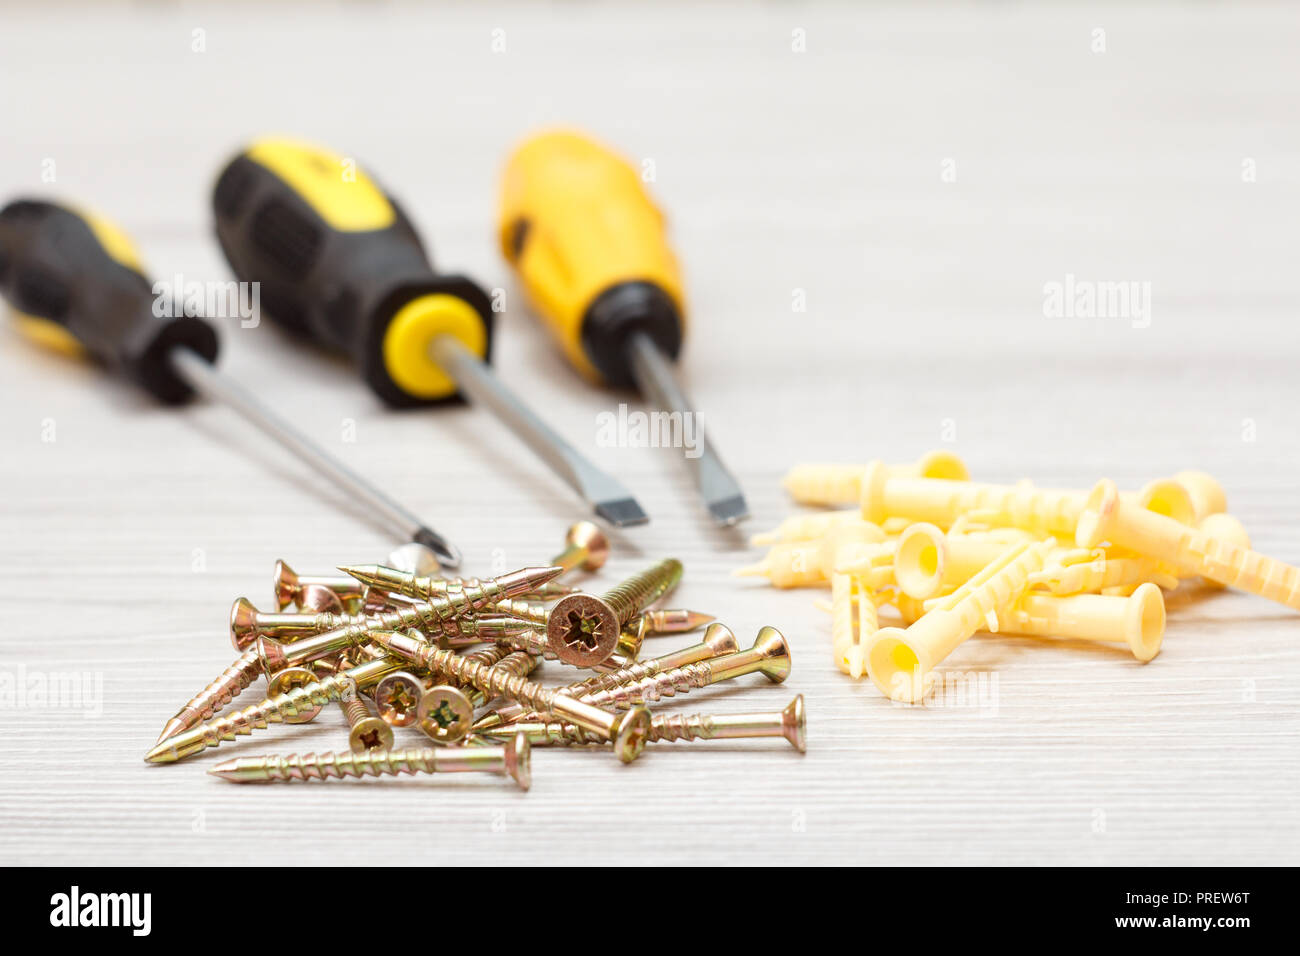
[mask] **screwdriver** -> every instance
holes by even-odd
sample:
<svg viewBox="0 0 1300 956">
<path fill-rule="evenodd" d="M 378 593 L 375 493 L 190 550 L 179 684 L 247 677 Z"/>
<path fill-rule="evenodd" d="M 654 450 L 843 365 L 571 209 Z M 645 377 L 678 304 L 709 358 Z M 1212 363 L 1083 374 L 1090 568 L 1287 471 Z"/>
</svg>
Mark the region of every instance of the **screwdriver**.
<svg viewBox="0 0 1300 956">
<path fill-rule="evenodd" d="M 684 298 L 677 262 L 665 239 L 663 215 L 645 192 L 637 173 L 622 157 L 579 133 L 556 131 L 536 135 L 519 146 L 508 161 L 503 178 L 500 211 L 500 241 L 504 256 L 519 275 L 529 301 L 559 342 L 572 364 L 589 379 L 618 387 L 634 386 L 652 402 L 687 421 L 699 421 L 690 401 L 672 373 L 671 362 L 681 349 L 685 323 Z M 687 456 L 700 494 L 717 524 L 728 526 L 748 517 L 748 508 L 739 485 L 701 430 L 697 457 Z"/>
<path fill-rule="evenodd" d="M 266 313 L 290 331 L 353 357 L 370 389 L 392 408 L 437 404 L 464 395 L 487 407 L 593 507 L 597 515 L 617 526 L 644 523 L 648 516 L 622 484 L 596 468 L 548 426 L 489 370 L 493 312 L 490 295 L 468 277 L 436 273 L 410 221 L 395 201 L 349 160 L 314 146 L 270 138 L 253 144 L 231 160 L 220 174 L 213 195 L 217 235 L 230 266 L 241 280 L 259 282 Z"/>
<path fill-rule="evenodd" d="M 418 519 L 286 423 L 246 389 L 217 370 L 218 338 L 214 327 L 202 318 L 186 315 L 156 316 L 153 287 L 129 238 L 111 222 L 51 202 L 19 198 L 0 210 L 0 292 L 18 314 L 21 329 L 34 339 L 65 352 L 86 354 L 135 383 L 165 405 L 179 405 L 199 394 L 228 405 L 344 491 L 360 499 L 401 536 L 430 548 L 445 567 L 458 567 L 461 555 L 452 545 Z"/>
</svg>

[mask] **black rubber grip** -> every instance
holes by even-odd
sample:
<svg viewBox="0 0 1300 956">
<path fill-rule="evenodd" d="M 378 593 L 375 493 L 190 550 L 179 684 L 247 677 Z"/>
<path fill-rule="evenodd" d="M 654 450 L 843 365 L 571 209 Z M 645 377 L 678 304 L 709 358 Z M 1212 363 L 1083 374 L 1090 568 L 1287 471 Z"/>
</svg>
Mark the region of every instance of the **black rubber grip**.
<svg viewBox="0 0 1300 956">
<path fill-rule="evenodd" d="M 183 346 L 214 362 L 219 349 L 215 330 L 205 319 L 189 316 L 156 316 L 151 282 L 143 274 L 112 257 L 83 217 L 63 206 L 43 201 L 18 199 L 0 210 L 0 294 L 19 312 L 59 324 L 72 334 L 94 359 L 134 381 L 163 403 L 177 404 L 192 398 L 192 390 L 176 373 L 167 356 L 174 347 Z"/>
<path fill-rule="evenodd" d="M 618 387 L 636 387 L 627 347 L 628 336 L 637 331 L 647 334 L 668 357 L 675 359 L 680 352 L 683 336 L 681 317 L 671 297 L 657 285 L 648 282 L 628 281 L 609 287 L 594 299 L 584 315 L 581 328 L 581 338 L 585 353 L 608 383 Z"/>
<path fill-rule="evenodd" d="M 436 274 L 416 232 L 398 204 L 388 195 L 396 220 L 384 229 L 355 232 L 335 230 L 284 179 L 242 153 L 223 169 L 214 188 L 213 201 L 217 237 L 229 264 L 240 280 L 259 282 L 262 308 L 274 322 L 327 348 L 350 355 L 373 391 L 391 407 L 415 407 L 447 401 L 410 395 L 393 381 L 385 365 L 381 346 L 389 321 L 403 305 L 424 294 L 448 294 L 468 302 L 481 317 L 486 333 L 488 361 L 491 352 L 493 316 L 489 294 L 466 276 Z"/>
</svg>

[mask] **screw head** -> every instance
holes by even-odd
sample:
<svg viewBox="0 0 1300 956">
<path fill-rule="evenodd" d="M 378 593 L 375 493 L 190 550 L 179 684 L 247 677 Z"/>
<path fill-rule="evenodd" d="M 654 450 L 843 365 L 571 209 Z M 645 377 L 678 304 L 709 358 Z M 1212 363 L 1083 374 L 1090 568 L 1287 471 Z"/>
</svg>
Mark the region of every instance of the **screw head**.
<svg viewBox="0 0 1300 956">
<path fill-rule="evenodd" d="M 309 668 L 296 666 L 282 669 L 274 674 L 268 681 L 268 696 L 280 695 L 319 680 L 315 672 Z M 321 705 L 313 705 L 310 709 L 300 712 L 295 715 L 284 717 L 284 723 L 300 724 L 312 721 L 321 712 Z"/>
<path fill-rule="evenodd" d="M 581 521 L 571 525 L 566 534 L 566 545 L 586 548 L 588 556 L 578 567 L 584 571 L 593 572 L 603 567 L 607 560 L 610 550 L 610 545 L 607 537 L 602 529 L 590 521 Z"/>
<path fill-rule="evenodd" d="M 642 752 L 651 730 L 651 713 L 643 704 L 638 704 L 616 718 L 612 731 L 612 738 L 615 753 L 621 761 L 627 763 L 636 759 Z"/>
<path fill-rule="evenodd" d="M 385 676 L 376 686 L 374 692 L 374 700 L 380 717 L 391 726 L 403 727 L 413 725 L 418 719 L 419 702 L 425 691 L 423 682 L 410 672 L 398 671 Z"/>
<path fill-rule="evenodd" d="M 782 682 L 789 676 L 792 663 L 788 643 L 780 631 L 772 626 L 766 626 L 760 629 L 753 648 L 761 653 L 763 660 L 760 669 L 764 675 L 774 682 Z"/>
<path fill-rule="evenodd" d="M 245 597 L 238 597 L 233 604 L 230 616 L 230 631 L 232 643 L 236 650 L 242 652 L 252 645 L 258 636 L 255 626 L 255 620 L 258 612 L 255 606 Z"/>
<path fill-rule="evenodd" d="M 734 633 L 725 625 L 719 622 L 715 622 L 706 629 L 701 642 L 711 649 L 713 657 L 739 652 L 739 643 Z"/>
<path fill-rule="evenodd" d="M 531 787 L 531 746 L 525 734 L 519 731 L 505 748 L 506 771 L 524 791 Z"/>
<path fill-rule="evenodd" d="M 328 588 L 320 585 L 308 585 L 300 590 L 297 602 L 298 610 L 304 613 L 333 613 L 338 614 L 343 612 L 344 607 L 337 594 Z"/>
<path fill-rule="evenodd" d="M 618 646 L 621 631 L 617 616 L 611 607 L 598 597 L 584 592 L 563 597 L 552 609 L 547 621 L 547 640 L 550 647 L 561 660 L 579 667 L 591 667 L 608 659 Z"/>
<path fill-rule="evenodd" d="M 274 574 L 274 591 L 277 610 L 283 610 L 295 601 L 299 588 L 298 576 L 288 564 L 282 560 L 276 560 Z"/>
<path fill-rule="evenodd" d="M 394 736 L 391 727 L 381 718 L 374 716 L 368 716 L 352 725 L 349 735 L 349 750 L 360 753 L 372 750 L 391 750 L 394 745 Z"/>
<path fill-rule="evenodd" d="M 806 718 L 803 694 L 796 696 L 782 712 L 784 735 L 789 742 L 801 753 L 806 752 L 806 739 L 805 732 Z"/>
<path fill-rule="evenodd" d="M 460 689 L 447 685 L 439 685 L 421 695 L 417 709 L 417 722 L 420 729 L 435 742 L 452 743 L 462 740 L 467 734 L 474 720 L 474 711 L 471 701 Z"/>
</svg>

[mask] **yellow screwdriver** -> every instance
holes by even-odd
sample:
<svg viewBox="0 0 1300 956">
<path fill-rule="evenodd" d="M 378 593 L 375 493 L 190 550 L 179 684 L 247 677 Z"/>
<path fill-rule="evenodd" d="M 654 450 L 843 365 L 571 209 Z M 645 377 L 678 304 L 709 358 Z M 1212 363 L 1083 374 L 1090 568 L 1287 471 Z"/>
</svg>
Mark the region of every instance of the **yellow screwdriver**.
<svg viewBox="0 0 1300 956">
<path fill-rule="evenodd" d="M 584 135 L 556 130 L 531 137 L 511 154 L 503 178 L 499 225 L 502 252 L 521 279 L 529 301 L 558 340 L 570 361 L 589 379 L 618 387 L 634 386 L 653 403 L 681 417 L 683 437 L 686 423 L 698 424 L 698 416 L 672 372 L 671 361 L 681 349 L 685 320 L 684 297 L 677 262 L 666 241 L 662 214 L 647 195 L 635 170 L 625 159 Z M 749 516 L 742 490 L 701 430 L 695 456 L 687 455 L 699 492 L 715 521 L 729 526 Z"/>
<path fill-rule="evenodd" d="M 466 396 L 486 406 L 592 506 L 597 515 L 618 526 L 646 522 L 646 514 L 622 484 L 587 461 L 498 379 L 488 367 L 493 311 L 488 293 L 468 277 L 435 272 L 414 228 L 396 202 L 350 160 L 316 147 L 287 140 L 269 139 L 255 143 L 232 159 L 219 175 L 213 197 L 217 236 L 229 263 L 239 279 L 260 283 L 261 299 L 268 315 L 290 331 L 352 357 L 372 391 L 392 407 L 424 406 Z"/>
<path fill-rule="evenodd" d="M 22 330 L 31 338 L 65 353 L 85 354 L 127 378 L 166 405 L 182 404 L 198 393 L 227 405 L 337 486 L 368 505 L 370 512 L 401 535 L 432 550 L 443 566 L 458 567 L 459 551 L 422 521 L 285 422 L 252 393 L 217 369 L 218 337 L 210 321 L 162 308 L 131 241 L 113 223 L 53 202 L 20 198 L 0 209 L 0 294 L 15 308 Z"/>
</svg>

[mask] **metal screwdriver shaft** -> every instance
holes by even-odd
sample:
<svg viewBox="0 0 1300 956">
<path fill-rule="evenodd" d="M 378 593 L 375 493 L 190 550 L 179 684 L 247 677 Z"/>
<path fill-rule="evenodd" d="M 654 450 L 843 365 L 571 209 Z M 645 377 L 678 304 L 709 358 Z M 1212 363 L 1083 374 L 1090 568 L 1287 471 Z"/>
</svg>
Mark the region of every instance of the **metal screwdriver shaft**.
<svg viewBox="0 0 1300 956">
<path fill-rule="evenodd" d="M 618 481 L 592 464 L 543 421 L 500 381 L 479 358 L 451 335 L 440 335 L 431 344 L 432 356 L 473 402 L 485 406 L 588 503 L 599 517 L 619 527 L 641 524 L 649 521 L 648 516 L 626 488 Z"/>
<path fill-rule="evenodd" d="M 287 423 L 245 388 L 221 372 L 204 358 L 186 348 L 174 348 L 170 354 L 172 366 L 191 388 L 208 399 L 220 402 L 231 408 L 277 443 L 286 448 L 345 493 L 361 501 L 401 538 L 416 541 L 430 548 L 444 567 L 457 568 L 461 560 L 461 553 L 444 538 L 425 525 L 421 520 Z"/>
<path fill-rule="evenodd" d="M 698 423 L 698 414 L 674 375 L 670 364 L 651 338 L 642 332 L 629 336 L 627 347 L 629 360 L 639 391 L 654 404 Z M 688 458 L 698 490 L 714 520 L 720 525 L 731 526 L 749 517 L 749 510 L 738 482 L 724 464 L 703 430 L 697 430 L 700 454 L 694 458 Z"/>
</svg>

